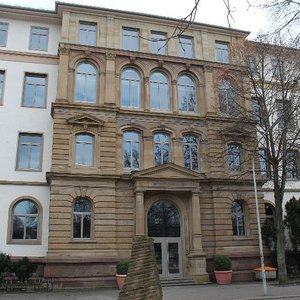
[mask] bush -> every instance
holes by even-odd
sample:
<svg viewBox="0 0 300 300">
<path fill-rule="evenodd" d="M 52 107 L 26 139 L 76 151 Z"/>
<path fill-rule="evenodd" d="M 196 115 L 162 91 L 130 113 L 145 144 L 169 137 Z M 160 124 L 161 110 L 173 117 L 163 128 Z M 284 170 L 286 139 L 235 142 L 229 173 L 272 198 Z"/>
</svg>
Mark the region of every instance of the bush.
<svg viewBox="0 0 300 300">
<path fill-rule="evenodd" d="M 270 251 L 276 251 L 276 231 L 274 223 L 274 221 L 266 218 L 261 228 L 262 233 L 262 237 L 265 243 L 265 244 Z"/>
<path fill-rule="evenodd" d="M 0 283 L 2 283 L 4 279 L 5 273 L 10 271 L 11 265 L 11 261 L 10 256 L 4 253 L 0 253 Z"/>
<path fill-rule="evenodd" d="M 36 269 L 36 266 L 32 263 L 31 263 L 27 257 L 23 257 L 23 258 L 12 264 L 12 270 L 15 274 L 20 282 L 22 282 L 27 281 L 32 274 Z"/>
<path fill-rule="evenodd" d="M 116 268 L 117 274 L 122 275 L 126 275 L 128 271 L 129 263 L 130 262 L 126 260 L 122 260 L 124 261 L 120 261 L 117 265 Z"/>
<path fill-rule="evenodd" d="M 231 270 L 231 261 L 229 257 L 227 256 L 215 256 L 214 259 L 214 267 L 215 271 L 224 271 Z"/>
</svg>

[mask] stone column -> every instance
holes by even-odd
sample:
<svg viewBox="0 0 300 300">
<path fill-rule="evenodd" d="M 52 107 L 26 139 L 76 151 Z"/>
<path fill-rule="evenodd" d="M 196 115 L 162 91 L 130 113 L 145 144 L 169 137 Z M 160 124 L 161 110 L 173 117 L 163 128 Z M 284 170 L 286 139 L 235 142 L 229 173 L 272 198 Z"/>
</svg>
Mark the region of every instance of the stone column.
<svg viewBox="0 0 300 300">
<path fill-rule="evenodd" d="M 135 217 L 135 234 L 138 235 L 145 235 L 145 224 L 144 205 L 144 193 L 142 192 L 136 192 L 136 198 Z"/>
<path fill-rule="evenodd" d="M 200 206 L 199 199 L 199 193 L 192 193 L 192 239 L 193 243 L 192 247 L 192 251 L 198 253 L 198 252 L 202 254 L 203 251 L 202 246 L 202 239 L 201 220 Z"/>
<path fill-rule="evenodd" d="M 178 101 L 177 84 L 177 80 L 172 80 L 172 96 L 171 100 L 172 102 L 171 109 L 172 109 L 174 113 L 178 113 L 179 109 Z"/>
<path fill-rule="evenodd" d="M 106 69 L 105 88 L 105 102 L 104 100 L 105 105 L 114 106 L 116 106 L 116 90 L 115 65 L 115 61 L 116 55 L 113 53 L 107 52 L 106 55 Z"/>
</svg>

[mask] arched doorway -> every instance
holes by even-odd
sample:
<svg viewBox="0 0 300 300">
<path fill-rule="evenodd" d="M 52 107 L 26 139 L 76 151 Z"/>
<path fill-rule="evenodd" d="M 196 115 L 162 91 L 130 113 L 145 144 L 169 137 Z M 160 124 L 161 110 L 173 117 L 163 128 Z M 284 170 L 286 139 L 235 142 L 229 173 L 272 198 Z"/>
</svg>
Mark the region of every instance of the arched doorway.
<svg viewBox="0 0 300 300">
<path fill-rule="evenodd" d="M 155 254 L 160 276 L 163 277 L 178 277 L 182 276 L 182 265 L 181 236 L 180 215 L 179 211 L 171 201 L 165 200 L 161 200 L 154 203 L 150 208 L 147 215 L 147 220 L 148 236 L 154 238 L 154 244 Z"/>
</svg>

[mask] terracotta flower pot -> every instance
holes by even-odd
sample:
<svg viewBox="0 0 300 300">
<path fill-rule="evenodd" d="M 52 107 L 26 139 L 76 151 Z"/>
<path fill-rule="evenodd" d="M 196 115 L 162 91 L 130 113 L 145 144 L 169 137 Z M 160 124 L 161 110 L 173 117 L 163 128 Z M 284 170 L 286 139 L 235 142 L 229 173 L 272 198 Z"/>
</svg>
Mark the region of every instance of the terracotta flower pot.
<svg viewBox="0 0 300 300">
<path fill-rule="evenodd" d="M 229 284 L 231 283 L 232 275 L 232 270 L 227 270 L 229 271 L 214 271 L 214 272 L 216 279 L 217 283 L 220 284 Z"/>
<path fill-rule="evenodd" d="M 118 287 L 120 290 L 122 289 L 125 282 L 125 278 L 126 280 L 127 275 L 122 275 L 116 274 L 117 281 Z"/>
</svg>

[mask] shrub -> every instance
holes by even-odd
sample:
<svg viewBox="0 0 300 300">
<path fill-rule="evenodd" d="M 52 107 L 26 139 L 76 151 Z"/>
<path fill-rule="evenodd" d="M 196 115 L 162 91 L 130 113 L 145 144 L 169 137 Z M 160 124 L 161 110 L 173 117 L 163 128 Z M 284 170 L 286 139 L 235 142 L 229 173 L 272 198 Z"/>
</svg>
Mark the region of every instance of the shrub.
<svg viewBox="0 0 300 300">
<path fill-rule="evenodd" d="M 117 265 L 116 268 L 117 274 L 122 275 L 126 275 L 128 271 L 129 263 L 130 262 L 126 260 L 122 260 L 124 261 L 120 261 Z"/>
<path fill-rule="evenodd" d="M 10 271 L 11 265 L 11 261 L 10 256 L 4 253 L 0 253 L 0 283 L 2 283 L 4 279 L 5 273 Z"/>
<path fill-rule="evenodd" d="M 22 282 L 27 281 L 32 274 L 36 269 L 36 267 L 32 262 L 31 263 L 27 257 L 23 257 L 23 258 L 12 264 L 12 270 L 15 274 L 20 282 Z"/>
<path fill-rule="evenodd" d="M 214 259 L 214 267 L 215 271 L 224 271 L 231 270 L 231 261 L 229 257 L 227 256 L 215 256 Z"/>
</svg>

